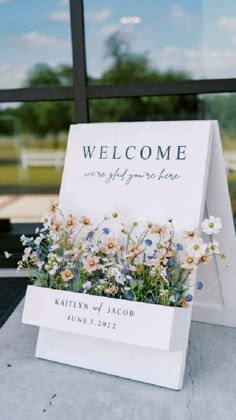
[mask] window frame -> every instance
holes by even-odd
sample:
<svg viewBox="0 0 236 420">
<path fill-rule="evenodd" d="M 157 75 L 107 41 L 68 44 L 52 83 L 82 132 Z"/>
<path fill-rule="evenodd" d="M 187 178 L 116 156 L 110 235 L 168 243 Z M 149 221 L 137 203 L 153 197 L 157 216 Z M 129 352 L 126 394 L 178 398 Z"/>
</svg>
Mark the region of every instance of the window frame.
<svg viewBox="0 0 236 420">
<path fill-rule="evenodd" d="M 73 86 L 65 87 L 36 87 L 9 89 L 0 89 L 0 102 L 25 102 L 30 101 L 34 102 L 41 101 L 68 100 L 73 100 L 75 105 L 75 123 L 89 123 L 88 100 L 93 99 L 140 97 L 183 95 L 226 93 L 231 93 L 236 92 L 236 78 L 224 79 L 208 79 L 179 81 L 124 84 L 101 85 L 91 86 L 87 82 L 85 40 L 84 13 L 83 0 L 70 0 L 70 23 L 71 31 L 72 61 L 74 81 Z"/>
</svg>

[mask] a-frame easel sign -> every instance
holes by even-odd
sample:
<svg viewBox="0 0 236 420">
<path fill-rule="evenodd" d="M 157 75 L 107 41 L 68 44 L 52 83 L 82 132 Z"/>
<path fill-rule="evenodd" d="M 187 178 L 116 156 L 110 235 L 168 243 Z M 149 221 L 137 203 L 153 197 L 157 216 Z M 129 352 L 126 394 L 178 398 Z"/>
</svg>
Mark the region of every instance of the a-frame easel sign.
<svg viewBox="0 0 236 420">
<path fill-rule="evenodd" d="M 217 122 L 206 121 L 186 122 L 154 122 L 91 124 L 72 125 L 70 129 L 65 165 L 60 194 L 60 207 L 65 214 L 84 214 L 99 218 L 110 210 L 118 207 L 126 217 L 132 220 L 165 220 L 172 217 L 175 228 L 180 230 L 199 225 L 206 214 L 220 217 L 223 225 L 220 241 L 221 247 L 227 258 L 219 263 L 214 263 L 198 272 L 198 279 L 205 283 L 205 288 L 200 291 L 193 306 L 193 320 L 236 326 L 236 307 L 235 303 L 236 287 L 236 244 L 225 170 Z M 41 321 L 36 355 L 40 357 L 175 389 L 182 387 L 192 310 L 192 303 L 189 308 L 180 311 L 170 319 L 168 310 L 161 308 L 158 319 L 154 317 L 144 329 L 145 311 L 137 310 L 137 320 L 129 334 L 129 322 L 121 324 L 124 331 L 119 331 L 115 334 L 86 333 L 69 331 L 54 331 L 48 323 L 48 317 Z M 153 335 L 147 339 L 138 336 L 139 322 L 141 331 L 146 334 L 150 326 Z M 135 332 L 135 341 L 131 341 Z M 151 307 L 161 305 L 146 305 Z"/>
</svg>

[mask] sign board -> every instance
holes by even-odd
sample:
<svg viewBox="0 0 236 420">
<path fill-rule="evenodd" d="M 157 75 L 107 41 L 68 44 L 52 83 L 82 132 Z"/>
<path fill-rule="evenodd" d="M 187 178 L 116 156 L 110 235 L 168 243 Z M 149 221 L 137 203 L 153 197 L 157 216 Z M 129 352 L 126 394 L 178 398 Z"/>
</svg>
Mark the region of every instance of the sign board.
<svg viewBox="0 0 236 420">
<path fill-rule="evenodd" d="M 209 162 L 212 126 L 210 122 L 183 122 L 171 123 L 144 122 L 140 123 L 119 123 L 79 125 L 71 126 L 60 195 L 60 206 L 65 213 L 98 215 L 100 217 L 116 207 L 120 209 L 124 216 L 129 217 L 133 220 L 137 217 L 142 220 L 173 218 L 174 225 L 180 228 L 193 224 L 197 226 L 203 213 L 204 199 Z"/>
<path fill-rule="evenodd" d="M 114 208 L 119 208 L 122 213 L 133 221 L 137 218 L 143 220 L 156 220 L 165 221 L 171 216 L 176 229 L 198 226 L 202 218 L 211 214 L 222 218 L 223 228 L 218 237 L 222 251 L 227 255 L 227 259 L 201 268 L 198 273 L 198 278 L 206 286 L 196 296 L 193 313 L 194 320 L 232 326 L 236 326 L 236 307 L 234 298 L 236 291 L 236 242 L 218 124 L 213 121 L 186 121 L 182 122 L 156 122 L 110 123 L 72 125 L 69 134 L 68 146 L 60 195 L 60 206 L 65 213 L 84 214 L 100 218 Z"/>
<path fill-rule="evenodd" d="M 87 305 L 89 318 L 81 312 L 77 316 L 78 305 L 76 293 L 65 292 L 32 287 L 28 288 L 23 318 L 24 322 L 40 326 L 36 355 L 44 358 L 180 390 L 183 382 L 189 330 L 192 313 L 194 320 L 236 326 L 236 307 L 235 303 L 236 287 L 236 244 L 228 190 L 218 126 L 216 122 L 207 121 L 183 122 L 154 122 L 91 124 L 73 125 L 70 130 L 59 205 L 65 215 L 71 213 L 76 216 L 87 216 L 99 221 L 107 214 L 118 207 L 122 220 L 165 222 L 172 217 L 175 230 L 192 229 L 198 226 L 204 216 L 213 215 L 222 218 L 223 228 L 219 236 L 222 251 L 227 255 L 227 259 L 202 268 L 197 274 L 206 287 L 196 296 L 194 305 L 187 308 L 174 308 L 132 302 L 86 296 L 80 301 Z M 99 314 L 95 316 L 93 308 L 102 306 L 105 311 L 101 330 Z M 64 303 L 63 293 L 68 293 L 70 305 L 75 305 L 76 315 Z M 110 330 L 111 322 L 118 325 L 118 329 Z M 137 315 L 120 318 L 120 313 Z M 115 312 L 110 316 L 111 306 Z M 151 329 L 145 328 L 151 322 Z M 76 316 L 80 321 L 75 325 Z M 100 305 L 94 304 L 98 298 Z"/>
</svg>

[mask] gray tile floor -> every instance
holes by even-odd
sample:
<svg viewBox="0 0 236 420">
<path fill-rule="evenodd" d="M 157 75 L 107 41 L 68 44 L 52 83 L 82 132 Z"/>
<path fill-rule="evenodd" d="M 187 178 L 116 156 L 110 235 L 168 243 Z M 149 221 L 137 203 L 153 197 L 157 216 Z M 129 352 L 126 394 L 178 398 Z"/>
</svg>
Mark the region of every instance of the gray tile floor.
<svg viewBox="0 0 236 420">
<path fill-rule="evenodd" d="M 37 328 L 21 324 L 23 301 L 0 331 L 0 420 L 39 420 L 43 419 L 60 420 L 236 420 L 236 329 L 210 325 L 193 322 L 191 328 L 189 350 L 186 368 L 184 387 L 182 391 L 175 391 L 140 383 L 34 358 L 37 335 Z"/>
</svg>

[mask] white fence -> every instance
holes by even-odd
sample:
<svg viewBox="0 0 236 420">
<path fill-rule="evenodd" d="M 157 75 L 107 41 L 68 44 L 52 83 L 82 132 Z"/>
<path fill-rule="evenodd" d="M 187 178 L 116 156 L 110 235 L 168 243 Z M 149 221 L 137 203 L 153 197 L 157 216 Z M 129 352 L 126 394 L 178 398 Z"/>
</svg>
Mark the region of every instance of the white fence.
<svg viewBox="0 0 236 420">
<path fill-rule="evenodd" d="M 232 172 L 236 171 L 236 152 L 232 152 L 234 151 L 230 152 L 224 152 L 224 157 L 226 172 Z"/>
<path fill-rule="evenodd" d="M 43 167 L 47 166 L 50 167 L 54 167 L 57 169 L 64 166 L 65 152 L 60 150 L 41 150 L 37 149 L 31 150 L 26 150 L 26 149 L 21 151 L 21 167 L 23 170 L 27 170 L 29 166 L 30 167 Z"/>
</svg>

